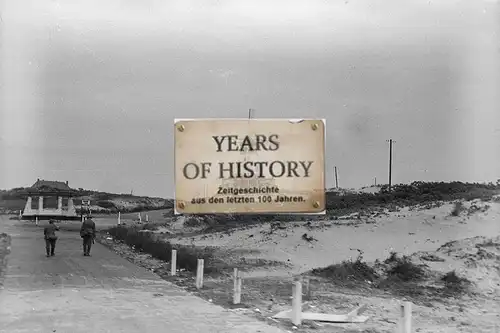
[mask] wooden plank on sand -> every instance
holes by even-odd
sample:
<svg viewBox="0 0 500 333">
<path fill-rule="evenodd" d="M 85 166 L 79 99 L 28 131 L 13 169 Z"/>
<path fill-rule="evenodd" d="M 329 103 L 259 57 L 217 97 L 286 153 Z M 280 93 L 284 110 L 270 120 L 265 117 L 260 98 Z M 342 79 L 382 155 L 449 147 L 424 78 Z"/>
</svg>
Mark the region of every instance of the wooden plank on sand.
<svg viewBox="0 0 500 333">
<path fill-rule="evenodd" d="M 290 316 L 292 311 L 290 310 L 285 310 L 287 311 L 282 311 L 277 314 L 273 316 L 272 317 L 272 318 L 283 319 L 289 319 L 292 317 Z"/>
<path fill-rule="evenodd" d="M 361 315 L 367 308 L 367 304 L 363 304 L 363 305 L 357 307 L 351 311 L 347 314 L 348 320 L 351 318 Z"/>
<path fill-rule="evenodd" d="M 314 313 L 304 312 L 301 317 L 303 321 L 304 320 L 320 321 L 338 323 L 362 323 L 366 322 L 369 318 L 368 316 L 353 316 L 349 317 L 349 315 L 345 314 L 341 315 L 337 314 L 332 314 Z M 283 311 L 279 313 L 271 318 L 284 319 L 291 319 L 291 310 L 287 311 Z"/>
</svg>

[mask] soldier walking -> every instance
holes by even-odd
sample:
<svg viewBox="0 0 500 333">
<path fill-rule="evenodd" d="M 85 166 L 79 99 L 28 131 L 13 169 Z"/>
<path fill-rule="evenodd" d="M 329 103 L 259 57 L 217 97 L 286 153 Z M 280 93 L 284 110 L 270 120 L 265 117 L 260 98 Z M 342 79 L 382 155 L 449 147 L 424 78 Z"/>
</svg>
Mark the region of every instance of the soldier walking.
<svg viewBox="0 0 500 333">
<path fill-rule="evenodd" d="M 90 216 L 86 216 L 85 219 L 82 224 L 80 232 L 80 235 L 83 240 L 83 248 L 84 256 L 90 256 L 90 251 L 95 238 L 96 229 L 95 227 L 95 223 L 91 218 Z"/>
<path fill-rule="evenodd" d="M 46 244 L 46 255 L 47 257 L 54 256 L 55 254 L 55 250 L 56 242 L 58 238 L 55 234 L 55 231 L 59 231 L 59 227 L 54 224 L 54 220 L 50 219 L 52 220 L 49 220 L 49 225 L 44 228 L 44 236 Z"/>
</svg>

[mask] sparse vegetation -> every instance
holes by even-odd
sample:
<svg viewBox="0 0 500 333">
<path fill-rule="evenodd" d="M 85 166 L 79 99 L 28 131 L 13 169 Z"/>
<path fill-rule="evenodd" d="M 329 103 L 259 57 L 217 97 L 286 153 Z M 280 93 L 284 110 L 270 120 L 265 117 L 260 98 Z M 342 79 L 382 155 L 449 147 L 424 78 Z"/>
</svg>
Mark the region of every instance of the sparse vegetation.
<svg viewBox="0 0 500 333">
<path fill-rule="evenodd" d="M 487 212 L 490 208 L 491 206 L 487 204 L 481 207 L 475 204 L 472 204 L 467 210 L 467 215 L 470 216 L 478 212 L 483 213 Z"/>
<path fill-rule="evenodd" d="M 397 258 L 395 263 L 387 272 L 388 278 L 396 278 L 402 281 L 406 282 L 419 280 L 423 278 L 425 274 L 424 270 L 419 266 L 415 264 L 407 257 L 403 256 L 402 258 Z"/>
<path fill-rule="evenodd" d="M 305 233 L 300 237 L 304 240 L 308 242 L 318 241 L 316 240 L 318 239 L 313 238 L 315 237 L 310 236 L 309 237 L 307 233 Z"/>
<path fill-rule="evenodd" d="M 389 256 L 384 262 L 387 266 L 385 270 L 388 279 L 397 279 L 406 282 L 411 281 L 415 281 L 419 280 L 424 277 L 425 273 L 423 268 L 413 263 L 409 257 L 405 256 L 399 256 L 396 252 L 392 251 Z"/>
<path fill-rule="evenodd" d="M 451 182 L 425 182 L 417 181 L 410 184 L 405 184 L 393 185 L 390 193 L 386 185 L 382 186 L 380 193 L 349 193 L 341 195 L 335 192 L 331 192 L 327 193 L 327 209 L 337 211 L 339 215 L 343 215 L 349 210 L 360 211 L 369 207 L 393 205 L 397 207 L 406 206 L 412 206 L 430 203 L 438 201 L 466 200 L 481 199 L 490 199 L 495 195 L 500 193 L 500 184 L 485 184 L 473 183 Z"/>
<path fill-rule="evenodd" d="M 453 182 L 448 183 L 442 182 L 425 182 L 417 181 L 410 184 L 393 185 L 390 193 L 387 185 L 381 186 L 380 193 L 355 193 L 331 191 L 326 191 L 326 202 L 327 214 L 322 216 L 279 215 L 225 214 L 199 215 L 195 217 L 190 217 L 186 222 L 185 226 L 206 226 L 206 232 L 216 232 L 240 227 L 246 225 L 280 221 L 284 222 L 310 220 L 335 219 L 340 216 L 358 212 L 358 219 L 366 211 L 385 206 L 390 211 L 395 211 L 399 208 L 407 206 L 411 207 L 424 205 L 426 209 L 438 206 L 440 202 L 458 200 L 489 199 L 500 192 L 500 184 L 488 184 Z"/>
<path fill-rule="evenodd" d="M 161 225 L 157 224 L 149 223 L 145 223 L 147 224 L 144 224 L 140 227 L 142 231 L 143 230 L 155 231 L 159 229 Z"/>
<path fill-rule="evenodd" d="M 116 210 L 116 207 L 114 203 L 110 201 L 104 200 L 98 200 L 96 203 L 96 205 L 103 208 L 112 210 Z"/>
<path fill-rule="evenodd" d="M 147 253 L 160 260 L 170 262 L 172 249 L 177 249 L 177 262 L 178 268 L 193 272 L 196 272 L 197 263 L 197 259 L 205 259 L 205 272 L 210 273 L 214 268 L 209 265 L 214 256 L 215 249 L 208 247 L 200 248 L 193 246 L 174 246 L 168 242 L 164 241 L 159 241 L 149 233 L 141 231 L 140 228 L 116 226 L 109 229 L 106 231 L 116 240 L 122 241 L 137 251 L 141 251 Z"/>
<path fill-rule="evenodd" d="M 448 272 L 440 279 L 445 283 L 445 290 L 446 292 L 457 293 L 463 293 L 471 283 L 468 279 L 461 277 L 456 274 L 455 270 Z"/>
<path fill-rule="evenodd" d="M 399 259 L 398 256 L 397 252 L 393 251 L 391 251 L 389 256 L 384 262 L 385 264 L 389 264 L 393 263 L 398 262 Z"/>
<path fill-rule="evenodd" d="M 500 242 L 497 242 L 493 239 L 489 239 L 480 244 L 478 244 L 475 246 L 479 248 L 482 247 L 496 247 L 500 249 Z"/>
<path fill-rule="evenodd" d="M 186 227 L 199 227 L 205 225 L 206 223 L 204 220 L 204 219 L 196 217 L 197 216 L 190 216 L 184 221 L 183 225 Z"/>
<path fill-rule="evenodd" d="M 325 278 L 333 282 L 338 282 L 355 281 L 356 283 L 363 282 L 371 282 L 372 286 L 377 288 L 391 291 L 395 293 L 409 295 L 416 295 L 423 292 L 426 287 L 417 287 L 418 283 L 422 281 L 425 276 L 425 270 L 411 261 L 409 257 L 405 256 L 400 256 L 395 252 L 391 252 L 388 258 L 384 260 L 383 264 L 376 262 L 375 266 L 371 266 L 363 261 L 362 252 L 355 261 L 350 260 L 344 261 L 342 263 L 312 270 L 311 273 L 316 276 Z M 382 271 L 374 268 L 379 267 L 382 265 Z"/>
<path fill-rule="evenodd" d="M 314 275 L 334 280 L 343 281 L 375 281 L 378 277 L 374 269 L 367 264 L 367 263 L 363 261 L 362 253 L 360 253 L 355 261 L 349 260 L 343 261 L 342 263 L 338 264 L 331 265 L 324 268 L 320 268 L 314 269 L 310 272 Z"/>
</svg>

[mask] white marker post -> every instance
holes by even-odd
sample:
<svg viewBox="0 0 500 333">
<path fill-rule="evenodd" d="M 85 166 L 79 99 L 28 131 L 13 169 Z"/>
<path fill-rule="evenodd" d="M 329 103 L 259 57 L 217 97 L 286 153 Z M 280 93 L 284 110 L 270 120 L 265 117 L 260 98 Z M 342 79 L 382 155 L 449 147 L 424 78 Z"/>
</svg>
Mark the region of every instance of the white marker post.
<svg viewBox="0 0 500 333">
<path fill-rule="evenodd" d="M 148 214 L 146 214 L 146 222 L 149 222 Z"/>
<path fill-rule="evenodd" d="M 138 213 L 138 217 L 140 224 L 142 222 L 142 218 L 140 213 Z"/>
<path fill-rule="evenodd" d="M 177 250 L 172 250 L 171 255 L 171 276 L 175 276 L 176 274 L 176 264 L 177 254 Z"/>
<path fill-rule="evenodd" d="M 118 212 L 118 220 L 117 221 L 118 225 L 121 225 L 121 214 L 122 213 Z"/>
<path fill-rule="evenodd" d="M 234 273 L 233 277 L 234 281 L 233 302 L 233 304 L 240 304 L 241 302 L 241 290 L 242 280 L 237 268 L 234 268 Z"/>
<path fill-rule="evenodd" d="M 22 218 L 22 210 L 19 210 L 19 220 L 23 219 Z"/>
<path fill-rule="evenodd" d="M 36 216 L 35 219 L 36 225 L 38 225 L 38 216 Z"/>
<path fill-rule="evenodd" d="M 201 289 L 203 286 L 203 278 L 204 264 L 204 260 L 202 259 L 198 259 L 197 271 L 196 282 L 196 287 L 197 289 Z"/>
<path fill-rule="evenodd" d="M 233 293 L 234 291 L 233 298 L 233 303 L 236 304 L 235 300 L 235 296 L 237 288 L 237 284 L 238 270 L 239 269 L 235 268 L 233 270 Z"/>
<path fill-rule="evenodd" d="M 400 305 L 400 328 L 399 332 L 404 333 L 411 333 L 412 325 L 412 303 L 407 301 Z"/>
<path fill-rule="evenodd" d="M 293 295 L 292 304 L 292 310 L 291 319 L 293 324 L 297 326 L 301 325 L 302 315 L 302 285 L 300 281 L 295 281 L 292 290 L 292 297 Z"/>
</svg>

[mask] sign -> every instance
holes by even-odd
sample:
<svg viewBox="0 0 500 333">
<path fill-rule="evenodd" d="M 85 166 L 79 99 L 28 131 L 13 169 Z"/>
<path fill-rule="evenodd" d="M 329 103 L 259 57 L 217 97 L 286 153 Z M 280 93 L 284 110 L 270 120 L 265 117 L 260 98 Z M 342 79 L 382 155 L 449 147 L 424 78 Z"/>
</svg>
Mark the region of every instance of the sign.
<svg viewBox="0 0 500 333">
<path fill-rule="evenodd" d="M 322 213 L 325 209 L 325 178 L 324 174 L 325 136 L 325 120 L 307 120 L 293 121 L 285 119 L 220 119 L 175 120 L 175 192 L 177 214 L 244 213 Z"/>
</svg>

